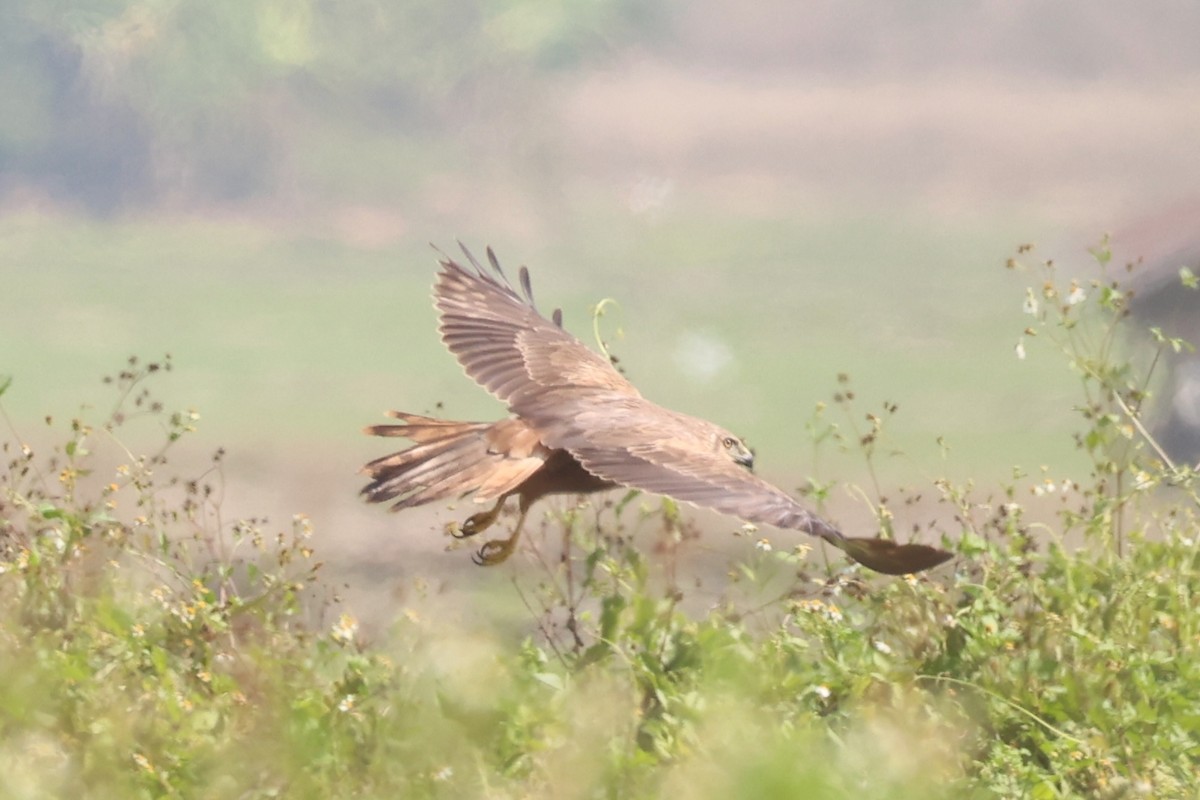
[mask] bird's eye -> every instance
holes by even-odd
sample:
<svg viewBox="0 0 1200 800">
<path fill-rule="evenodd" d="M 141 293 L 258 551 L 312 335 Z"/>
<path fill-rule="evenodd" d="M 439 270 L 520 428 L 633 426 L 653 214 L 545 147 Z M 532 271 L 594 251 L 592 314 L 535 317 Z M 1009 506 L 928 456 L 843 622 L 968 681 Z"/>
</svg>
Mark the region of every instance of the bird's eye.
<svg viewBox="0 0 1200 800">
<path fill-rule="evenodd" d="M 735 440 L 731 437 L 726 437 L 723 441 L 723 446 L 727 449 L 732 449 L 735 444 Z"/>
</svg>

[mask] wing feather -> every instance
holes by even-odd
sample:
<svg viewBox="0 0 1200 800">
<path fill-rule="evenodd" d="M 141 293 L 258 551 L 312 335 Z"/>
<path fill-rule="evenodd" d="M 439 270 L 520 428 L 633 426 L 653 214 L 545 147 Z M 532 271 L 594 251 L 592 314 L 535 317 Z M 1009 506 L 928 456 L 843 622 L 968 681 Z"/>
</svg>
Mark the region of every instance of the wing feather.
<svg viewBox="0 0 1200 800">
<path fill-rule="evenodd" d="M 561 317 L 549 321 L 536 310 L 527 269 L 518 273 L 522 295 L 512 287 L 489 247 L 488 260 L 493 269 L 487 270 L 464 248 L 471 270 L 448 257 L 443 258 L 435 286 L 435 304 L 439 313 L 441 338 L 469 376 L 514 410 L 549 387 L 569 385 L 581 396 L 593 390 L 637 397 L 639 393 L 609 362 L 561 327 Z"/>
<path fill-rule="evenodd" d="M 676 461 L 652 460 L 646 457 L 632 456 L 622 459 L 610 459 L 605 451 L 579 450 L 574 453 L 585 468 L 601 477 L 621 485 L 670 496 L 678 500 L 721 512 L 749 522 L 772 525 L 779 528 L 800 530 L 831 541 L 839 541 L 844 537 L 838 530 L 785 493 L 734 463 L 731 470 L 713 470 L 698 474 L 693 470 L 686 474 L 679 471 L 680 464 Z"/>
<path fill-rule="evenodd" d="M 568 405 L 565 413 L 554 410 L 564 405 L 547 397 L 523 416 L 541 433 L 546 446 L 565 449 L 572 453 L 588 471 L 611 482 L 669 496 L 752 522 L 799 530 L 833 541 L 841 541 L 843 534 L 792 497 L 734 461 L 718 445 L 726 433 L 712 423 L 665 409 L 645 399 L 611 395 L 591 398 L 586 409 Z"/>
</svg>

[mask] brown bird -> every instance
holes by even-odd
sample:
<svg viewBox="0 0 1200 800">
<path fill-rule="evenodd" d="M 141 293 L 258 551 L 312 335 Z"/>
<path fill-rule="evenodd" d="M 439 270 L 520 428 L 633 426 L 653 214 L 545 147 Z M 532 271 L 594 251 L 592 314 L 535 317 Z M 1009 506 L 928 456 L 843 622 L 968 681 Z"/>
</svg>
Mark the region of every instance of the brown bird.
<svg viewBox="0 0 1200 800">
<path fill-rule="evenodd" d="M 491 249 L 486 250 L 490 269 L 482 265 L 463 247 L 469 268 L 443 255 L 434 291 L 442 339 L 470 377 L 507 405 L 512 417 L 491 423 L 454 422 L 395 411 L 387 413 L 401 423 L 365 427 L 365 434 L 411 439 L 412 447 L 370 462 L 362 469 L 372 480 L 361 492 L 371 502 L 393 501 L 393 511 L 472 493 L 477 503 L 495 502 L 491 508 L 468 517 L 458 535 L 475 536 L 495 522 L 509 496 L 518 496 L 520 516 L 511 537 L 486 542 L 473 558 L 478 564 L 491 565 L 507 560 L 516 545 L 529 507 L 546 494 L 589 493 L 620 486 L 661 494 L 753 522 L 804 531 L 844 551 L 851 559 L 887 575 L 917 572 L 945 562 L 952 554 L 932 547 L 875 538 L 851 538 L 751 471 L 754 455 L 738 437 L 710 422 L 672 411 L 648 401 L 604 358 L 563 329 L 558 310 L 549 321 L 536 310 L 527 269 L 519 269 L 520 293 L 510 283 Z"/>
</svg>

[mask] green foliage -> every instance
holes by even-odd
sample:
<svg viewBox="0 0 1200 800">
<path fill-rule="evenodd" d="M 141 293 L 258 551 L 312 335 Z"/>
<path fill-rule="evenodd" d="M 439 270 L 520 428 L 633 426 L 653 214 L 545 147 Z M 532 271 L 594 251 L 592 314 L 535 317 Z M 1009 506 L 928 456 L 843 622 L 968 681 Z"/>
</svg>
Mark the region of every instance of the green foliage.
<svg viewBox="0 0 1200 800">
<path fill-rule="evenodd" d="M 6 796 L 419 797 L 460 796 L 631 797 L 1194 797 L 1200 783 L 1200 631 L 1194 610 L 1200 587 L 1194 473 L 1162 456 L 1137 414 L 1152 389 L 1139 355 L 1174 345 L 1148 335 L 1146 349 L 1121 344 L 1126 315 L 1121 289 L 1102 279 L 1059 286 L 1044 264 L 1026 337 L 1061 345 L 1083 386 L 1081 446 L 1090 456 L 1093 473 L 1080 481 L 1022 472 L 991 492 L 940 478 L 922 492 L 864 493 L 889 535 L 898 516 L 930 515 L 924 527 L 956 545 L 961 559 L 930 576 L 888 580 L 839 561 L 822 567 L 809 547 L 782 549 L 747 525 L 736 533 L 756 543 L 732 566 L 717 598 L 696 592 L 695 555 L 704 541 L 672 501 L 650 502 L 635 493 L 547 517 L 512 585 L 531 613 L 526 635 L 480 634 L 408 607 L 387 636 L 367 644 L 350 613 L 332 609 L 301 517 L 275 533 L 265 520 L 226 521 L 220 515 L 221 453 L 194 479 L 169 478 L 168 457 L 193 433 L 194 412 L 167 412 L 144 388 L 170 361 L 130 365 L 112 381 L 119 401 L 98 423 L 81 416 L 61 429 L 46 420 L 60 442 L 43 457 L 10 426 L 0 484 L 0 783 Z M 885 455 L 896 406 L 863 415 L 846 380 L 831 405 L 819 408 L 808 424 L 816 446 L 855 449 L 869 462 Z M 158 430 L 162 445 L 141 456 L 125 445 L 137 425 Z M 810 499 L 822 501 L 837 485 L 819 484 Z"/>
</svg>

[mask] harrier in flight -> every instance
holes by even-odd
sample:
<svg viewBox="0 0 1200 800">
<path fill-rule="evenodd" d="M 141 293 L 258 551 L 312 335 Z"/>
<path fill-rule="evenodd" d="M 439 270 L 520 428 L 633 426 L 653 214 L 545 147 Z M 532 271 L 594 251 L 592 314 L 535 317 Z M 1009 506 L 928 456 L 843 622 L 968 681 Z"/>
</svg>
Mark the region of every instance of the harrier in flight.
<svg viewBox="0 0 1200 800">
<path fill-rule="evenodd" d="M 468 517 L 457 536 L 474 536 L 494 523 L 510 495 L 518 496 L 520 516 L 511 537 L 486 542 L 474 557 L 477 564 L 490 565 L 505 561 L 513 551 L 530 505 L 547 494 L 595 492 L 619 486 L 661 494 L 756 523 L 800 530 L 828 542 L 868 568 L 887 574 L 916 573 L 947 561 L 952 554 L 929 546 L 872 538 L 849 538 L 784 492 L 752 473 L 753 454 L 738 437 L 710 422 L 672 411 L 646 400 L 609 362 L 563 328 L 558 310 L 547 320 L 535 308 L 527 269 L 519 270 L 519 292 L 509 281 L 489 247 L 486 268 L 463 247 L 469 267 L 443 256 L 434 291 L 442 339 L 470 377 L 507 405 L 512 416 L 493 423 L 454 422 L 396 411 L 387 414 L 401 423 L 370 426 L 364 432 L 375 436 L 408 438 L 413 446 L 370 462 L 362 470 L 372 480 L 361 492 L 371 502 L 393 501 L 393 511 L 472 493 L 477 503 L 495 502 L 491 508 Z"/>
</svg>

